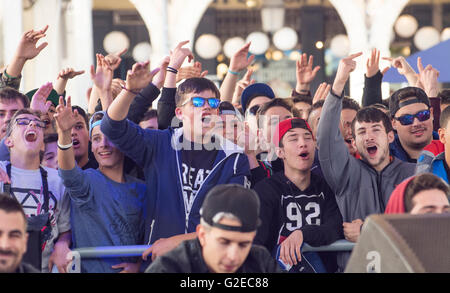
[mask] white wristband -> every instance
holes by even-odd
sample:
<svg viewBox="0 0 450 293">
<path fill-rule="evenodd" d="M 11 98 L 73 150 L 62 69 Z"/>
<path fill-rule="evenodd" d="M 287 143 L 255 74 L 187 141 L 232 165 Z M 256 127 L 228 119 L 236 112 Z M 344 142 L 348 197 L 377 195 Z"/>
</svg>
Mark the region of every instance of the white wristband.
<svg viewBox="0 0 450 293">
<path fill-rule="evenodd" d="M 72 141 L 70 144 L 64 145 L 60 145 L 59 140 L 57 143 L 58 148 L 62 150 L 66 150 L 72 147 L 73 145 Z"/>
</svg>

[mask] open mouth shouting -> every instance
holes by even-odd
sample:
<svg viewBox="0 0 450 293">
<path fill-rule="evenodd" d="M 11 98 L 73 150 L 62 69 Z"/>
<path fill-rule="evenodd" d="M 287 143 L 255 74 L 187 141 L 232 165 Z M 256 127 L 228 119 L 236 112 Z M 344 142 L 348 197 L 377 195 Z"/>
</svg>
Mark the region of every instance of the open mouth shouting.
<svg viewBox="0 0 450 293">
<path fill-rule="evenodd" d="M 309 159 L 310 155 L 308 151 L 302 151 L 299 155 L 299 157 L 303 160 L 307 160 Z"/>
<path fill-rule="evenodd" d="M 25 132 L 25 140 L 28 142 L 35 142 L 37 140 L 38 136 L 36 131 L 34 130 L 29 130 Z"/>
<path fill-rule="evenodd" d="M 373 145 L 374 146 L 368 146 L 367 148 L 367 152 L 370 158 L 374 158 L 376 155 L 378 150 L 377 146 Z"/>
<path fill-rule="evenodd" d="M 75 137 L 72 141 L 74 150 L 75 149 L 78 149 L 80 146 L 80 141 L 77 139 Z"/>
</svg>

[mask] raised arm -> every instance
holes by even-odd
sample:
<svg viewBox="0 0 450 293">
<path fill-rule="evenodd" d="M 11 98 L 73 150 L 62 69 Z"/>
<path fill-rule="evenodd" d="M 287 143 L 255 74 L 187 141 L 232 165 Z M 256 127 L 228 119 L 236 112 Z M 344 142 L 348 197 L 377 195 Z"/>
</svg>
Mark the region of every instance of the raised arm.
<svg viewBox="0 0 450 293">
<path fill-rule="evenodd" d="M 33 59 L 48 45 L 47 41 L 36 47 L 37 42 L 41 39 L 46 36 L 46 32 L 48 28 L 48 25 L 42 29 L 37 31 L 31 30 L 24 33 L 20 41 L 17 49 L 13 58 L 7 67 L 5 71 L 6 75 L 12 77 L 20 77 L 24 66 L 27 61 Z"/>
<path fill-rule="evenodd" d="M 233 55 L 230 61 L 229 69 L 224 79 L 220 88 L 221 100 L 224 101 L 232 102 L 233 96 L 238 78 L 239 72 L 247 68 L 253 61 L 255 57 L 254 55 L 248 56 L 249 52 L 249 48 L 251 43 L 250 42 L 246 44 Z"/>
<path fill-rule="evenodd" d="M 166 88 L 176 88 L 177 78 L 178 71 L 183 63 L 187 56 L 189 62 L 194 58 L 191 50 L 187 48 L 182 48 L 190 41 L 183 41 L 178 44 L 171 52 L 170 57 L 170 61 L 166 71 L 168 71 L 165 79 L 164 86 Z"/>
<path fill-rule="evenodd" d="M 63 148 L 59 147 L 57 151 L 58 159 L 58 168 L 62 170 L 71 170 L 75 168 L 76 164 L 73 147 L 71 147 L 72 141 L 72 136 L 71 134 L 73 126 L 75 125 L 79 114 L 76 110 L 72 112 L 71 97 L 68 97 L 65 105 L 62 97 L 60 97 L 59 104 L 56 109 L 56 113 L 54 116 L 57 125 L 58 141 L 58 146 L 64 146 Z"/>
<path fill-rule="evenodd" d="M 84 73 L 85 72 L 84 70 L 80 71 L 76 71 L 72 68 L 67 68 L 62 70 L 61 70 L 54 85 L 54 88 L 58 95 L 63 95 L 65 91 L 66 86 L 69 79 L 73 79 L 75 77 Z"/>
<path fill-rule="evenodd" d="M 317 73 L 320 69 L 320 65 L 313 68 L 314 57 L 310 54 L 309 59 L 305 53 L 301 57 L 296 63 L 296 82 L 295 93 L 305 95 L 310 94 L 310 86 L 311 82 L 315 79 Z"/>
<path fill-rule="evenodd" d="M 91 66 L 90 72 L 91 78 L 94 84 L 94 88 L 95 88 L 102 105 L 102 109 L 104 110 L 108 109 L 113 100 L 111 87 L 113 76 L 113 70 L 109 63 L 106 61 L 104 56 L 100 54 L 96 54 L 97 62 L 97 67 L 94 72 L 94 66 Z M 91 95 L 91 101 L 93 98 Z M 95 99 L 98 97 L 94 97 Z"/>
<path fill-rule="evenodd" d="M 371 56 L 367 60 L 366 67 L 367 69 L 365 77 L 365 82 L 362 100 L 362 105 L 363 107 L 372 105 L 378 103 L 382 103 L 382 94 L 381 87 L 382 79 L 384 74 L 390 67 L 385 67 L 381 73 L 379 69 L 380 51 L 376 49 L 372 49 Z"/>
<path fill-rule="evenodd" d="M 159 70 L 159 68 L 157 68 L 151 72 L 149 70 L 149 61 L 142 63 L 137 63 L 133 65 L 132 69 L 127 72 L 126 86 L 116 98 L 113 102 L 108 109 L 108 115 L 112 120 L 119 121 L 123 120 L 127 117 L 130 106 L 133 100 L 138 93 L 146 86 L 151 82 L 154 76 Z"/>
<path fill-rule="evenodd" d="M 234 106 L 238 106 L 240 104 L 241 100 L 241 96 L 246 87 L 255 83 L 255 79 L 252 79 L 253 69 L 249 68 L 243 78 L 237 82 L 233 93 L 232 103 Z"/>
<path fill-rule="evenodd" d="M 349 153 L 348 149 L 340 132 L 339 127 L 342 105 L 342 96 L 345 85 L 351 73 L 356 67 L 356 61 L 352 60 L 363 54 L 357 53 L 345 58 L 341 59 L 335 79 L 330 93 L 326 99 L 323 108 L 318 128 L 317 135 L 319 154 L 319 158 L 322 170 L 326 180 L 335 193 L 344 183 L 342 182 L 348 178 L 348 170 L 353 159 Z"/>
</svg>

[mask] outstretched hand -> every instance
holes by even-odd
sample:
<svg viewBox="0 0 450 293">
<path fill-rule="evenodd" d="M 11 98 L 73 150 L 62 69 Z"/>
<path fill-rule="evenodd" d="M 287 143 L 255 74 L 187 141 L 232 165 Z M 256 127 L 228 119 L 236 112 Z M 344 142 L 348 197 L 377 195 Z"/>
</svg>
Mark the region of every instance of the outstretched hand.
<svg viewBox="0 0 450 293">
<path fill-rule="evenodd" d="M 417 61 L 418 71 L 419 69 L 418 81 L 423 88 L 426 93 L 429 97 L 437 97 L 439 89 L 438 87 L 438 83 L 439 71 L 431 66 L 432 65 L 427 65 L 425 68 L 423 67 L 421 57 L 418 57 Z"/>
<path fill-rule="evenodd" d="M 350 76 L 350 73 L 354 71 L 356 67 L 357 63 L 354 59 L 362 55 L 364 53 L 360 52 L 357 52 L 359 53 L 352 54 L 347 57 L 340 60 L 338 68 L 332 89 L 336 95 L 341 95 L 343 91 L 345 85 Z"/>
<path fill-rule="evenodd" d="M 35 58 L 48 44 L 47 41 L 36 47 L 37 42 L 42 38 L 46 36 L 46 32 L 49 26 L 47 24 L 43 29 L 36 31 L 32 30 L 28 31 L 23 34 L 18 47 L 16 51 L 16 56 L 23 59 L 28 60 Z"/>
<path fill-rule="evenodd" d="M 321 100 L 325 100 L 329 93 L 331 89 L 331 85 L 327 84 L 328 83 L 324 82 L 320 84 L 315 93 L 313 99 L 312 104 L 314 104 L 319 101 Z"/>
<path fill-rule="evenodd" d="M 371 55 L 367 60 L 366 66 L 367 70 L 366 74 L 367 78 L 374 77 L 372 76 L 376 75 L 379 70 L 380 52 L 380 51 L 375 48 L 371 51 Z M 385 67 L 381 73 L 384 75 L 387 71 L 389 68 L 390 67 Z"/>
<path fill-rule="evenodd" d="M 64 100 L 62 96 L 59 99 L 59 104 L 56 108 L 56 113 L 54 117 L 56 121 L 57 127 L 58 132 L 62 132 L 62 133 L 71 131 L 73 126 L 76 124 L 78 117 L 79 114 L 77 110 L 72 111 L 71 101 L 71 97 L 70 96 L 67 98 L 66 105 L 64 105 Z"/>
<path fill-rule="evenodd" d="M 111 89 L 111 85 L 113 77 L 113 70 L 109 63 L 106 61 L 104 56 L 100 54 L 96 54 L 97 66 L 96 70 L 94 72 L 94 67 L 92 64 L 90 71 L 91 78 L 95 86 L 99 89 L 103 91 L 108 91 Z"/>
<path fill-rule="evenodd" d="M 114 72 L 119 66 L 122 60 L 121 56 L 127 52 L 127 48 L 124 49 L 114 54 L 108 54 L 105 58 L 105 60 Z"/>
<path fill-rule="evenodd" d="M 314 58 L 311 54 L 308 60 L 307 54 L 304 53 L 296 63 L 296 77 L 297 81 L 296 88 L 296 92 L 300 93 L 300 92 L 309 90 L 310 83 L 314 80 L 318 71 L 320 70 L 320 66 L 316 66 L 313 70 L 313 64 Z"/>
<path fill-rule="evenodd" d="M 132 68 L 132 69 L 127 72 L 126 85 L 127 89 L 134 92 L 138 92 L 145 87 L 151 82 L 153 78 L 160 70 L 160 68 L 157 68 L 150 72 L 149 69 L 151 63 L 148 61 L 141 63 L 135 63 Z"/>
<path fill-rule="evenodd" d="M 190 42 L 188 41 L 181 41 L 171 52 L 170 57 L 170 61 L 169 66 L 177 70 L 180 68 L 186 58 L 187 56 L 188 58 L 188 62 L 191 62 L 194 58 L 193 54 L 189 48 L 184 48 L 182 47 Z"/>
<path fill-rule="evenodd" d="M 53 84 L 51 82 L 47 82 L 38 89 L 33 96 L 30 104 L 30 108 L 36 111 L 38 111 L 42 113 L 47 113 L 52 103 L 51 101 L 47 101 L 47 99 L 51 92 L 53 88 Z"/>
<path fill-rule="evenodd" d="M 255 57 L 254 55 L 247 56 L 249 55 L 249 50 L 251 43 L 252 42 L 249 42 L 246 44 L 241 48 L 231 57 L 229 70 L 235 72 L 239 72 L 243 70 L 249 66 L 253 61 Z"/>
<path fill-rule="evenodd" d="M 68 68 L 61 70 L 58 75 L 57 79 L 66 79 L 64 80 L 72 79 L 77 76 L 85 73 L 85 71 L 84 70 L 80 71 L 76 71 L 72 68 Z"/>
</svg>

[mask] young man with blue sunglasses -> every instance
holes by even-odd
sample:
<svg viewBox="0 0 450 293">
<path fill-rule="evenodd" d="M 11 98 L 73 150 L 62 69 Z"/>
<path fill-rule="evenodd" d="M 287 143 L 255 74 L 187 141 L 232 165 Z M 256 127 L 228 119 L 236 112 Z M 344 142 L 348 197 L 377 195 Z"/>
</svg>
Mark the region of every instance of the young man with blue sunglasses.
<svg viewBox="0 0 450 293">
<path fill-rule="evenodd" d="M 434 139 L 439 139 L 438 135 L 433 132 L 433 109 L 431 106 L 430 101 L 426 93 L 422 89 L 415 87 L 406 87 L 394 92 L 391 97 L 389 105 L 393 128 L 396 130 L 395 140 L 390 144 L 390 151 L 392 155 L 404 161 L 416 163 L 422 150 Z"/>
<path fill-rule="evenodd" d="M 213 82 L 204 78 L 191 78 L 182 83 L 176 90 L 175 102 L 177 106 L 175 113 L 178 119 L 182 121 L 183 126 L 177 129 L 169 128 L 165 130 L 144 130 L 126 119 L 128 110 L 137 92 L 152 80 L 152 74 L 148 71 L 149 63 L 135 64 L 132 71 L 128 73 L 126 87 L 112 103 L 102 121 L 101 130 L 117 147 L 144 169 L 148 191 L 154 206 L 152 229 L 149 242 L 153 246 L 144 253 L 145 260 L 151 252 L 153 259 L 173 249 L 184 240 L 196 238 L 195 230 L 200 221 L 199 210 L 208 191 L 215 185 L 233 183 L 248 185 L 249 165 L 247 158 L 241 149 L 229 141 L 217 139 L 213 143 L 211 138 L 214 131 L 214 120 L 218 113 L 220 94 Z M 188 42 L 181 42 L 172 52 L 164 86 L 168 88 L 175 87 L 177 71 L 187 56 L 192 57 L 191 50 L 182 47 Z"/>
</svg>

